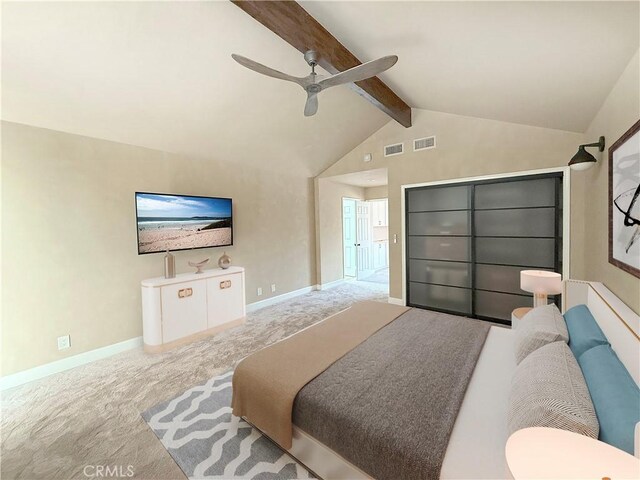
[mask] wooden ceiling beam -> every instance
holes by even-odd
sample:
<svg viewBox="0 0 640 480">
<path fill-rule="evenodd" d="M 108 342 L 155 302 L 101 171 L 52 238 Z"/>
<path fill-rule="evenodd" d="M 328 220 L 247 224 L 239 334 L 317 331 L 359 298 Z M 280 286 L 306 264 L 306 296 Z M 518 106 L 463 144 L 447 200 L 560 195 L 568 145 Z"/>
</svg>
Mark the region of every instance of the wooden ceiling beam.
<svg viewBox="0 0 640 480">
<path fill-rule="evenodd" d="M 303 53 L 312 49 L 318 53 L 318 65 L 333 75 L 363 63 L 356 57 L 295 1 L 230 0 L 236 5 L 252 17 L 298 50 Z M 373 77 L 350 85 L 357 93 L 405 127 L 411 127 L 411 108 L 390 88 L 377 77 Z"/>
</svg>

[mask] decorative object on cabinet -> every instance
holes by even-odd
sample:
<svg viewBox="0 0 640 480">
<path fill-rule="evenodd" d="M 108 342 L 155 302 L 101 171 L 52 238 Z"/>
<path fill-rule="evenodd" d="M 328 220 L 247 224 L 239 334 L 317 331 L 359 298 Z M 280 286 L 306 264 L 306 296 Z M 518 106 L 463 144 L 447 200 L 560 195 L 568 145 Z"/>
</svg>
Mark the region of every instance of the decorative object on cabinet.
<svg viewBox="0 0 640 480">
<path fill-rule="evenodd" d="M 597 162 L 596 158 L 591 154 L 585 150 L 585 147 L 598 147 L 599 152 L 603 152 L 605 147 L 605 136 L 600 136 L 598 142 L 580 145 L 577 153 L 573 156 L 568 165 L 571 169 L 581 171 L 589 168 Z"/>
<path fill-rule="evenodd" d="M 223 269 L 227 269 L 230 267 L 231 263 L 231 258 L 224 252 L 222 256 L 219 258 L 218 262 L 218 266 Z"/>
<path fill-rule="evenodd" d="M 533 307 L 548 305 L 547 295 L 552 294 L 558 294 L 562 293 L 562 277 L 559 273 L 547 271 L 535 270 L 522 270 L 520 273 L 520 289 L 534 294 Z"/>
<path fill-rule="evenodd" d="M 608 255 L 610 263 L 640 279 L 640 183 L 637 176 L 640 171 L 640 119 L 619 139 L 609 149 L 609 214 Z"/>
<path fill-rule="evenodd" d="M 142 292 L 143 329 L 144 350 L 149 353 L 161 352 L 177 346 L 227 329 L 242 324 L 246 315 L 244 283 L 244 269 L 240 267 L 231 267 L 225 270 L 219 269 L 208 269 L 199 274 L 194 273 L 180 274 L 171 280 L 161 277 L 144 280 L 141 284 Z"/>
<path fill-rule="evenodd" d="M 164 276 L 166 279 L 175 278 L 175 257 L 171 254 L 168 248 L 164 257 Z"/>
<path fill-rule="evenodd" d="M 196 267 L 196 271 L 195 274 L 202 274 L 203 272 L 202 267 L 208 263 L 210 259 L 211 258 L 207 258 L 199 262 L 196 262 L 188 261 L 188 264 L 193 267 Z"/>
</svg>

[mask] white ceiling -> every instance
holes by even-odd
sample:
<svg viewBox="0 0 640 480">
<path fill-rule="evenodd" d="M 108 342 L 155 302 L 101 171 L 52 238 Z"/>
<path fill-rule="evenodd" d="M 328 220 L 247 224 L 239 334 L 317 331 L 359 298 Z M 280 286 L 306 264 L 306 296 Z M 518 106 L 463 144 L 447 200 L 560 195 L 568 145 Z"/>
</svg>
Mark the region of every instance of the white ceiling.
<svg viewBox="0 0 640 480">
<path fill-rule="evenodd" d="M 368 187 L 384 186 L 388 184 L 388 171 L 385 167 L 380 169 L 375 169 L 329 177 L 325 177 L 332 181 L 344 184 L 367 188 Z"/>
<path fill-rule="evenodd" d="M 2 2 L 2 119 L 182 154 L 231 161 L 266 169 L 314 176 L 332 164 L 387 122 L 389 118 L 345 86 L 328 90 L 319 96 L 319 113 L 313 117 L 303 117 L 306 93 L 297 85 L 259 75 L 240 66 L 231 59 L 231 53 L 239 53 L 294 75 L 307 76 L 309 68 L 301 54 L 230 2 Z"/>
<path fill-rule="evenodd" d="M 321 93 L 319 114 L 308 119 L 302 115 L 305 93 L 296 85 L 258 75 L 237 65 L 229 56 L 235 52 L 294 75 L 305 76 L 309 69 L 298 52 L 230 2 L 2 2 L 2 119 L 188 155 L 237 162 L 255 167 L 312 175 L 318 174 L 390 120 L 344 85 Z M 400 55 L 398 64 L 380 76 L 413 107 L 583 132 L 638 47 L 638 3 L 588 2 L 305 2 L 303 6 L 363 61 L 391 53 Z"/>
<path fill-rule="evenodd" d="M 528 2 L 348 2 L 303 2 L 303 6 L 363 62 L 387 54 L 399 55 L 399 63 L 380 77 L 412 107 L 579 132 L 585 131 L 640 44 L 639 37 L 640 19 L 639 2 L 560 2 L 556 1 Z"/>
</svg>

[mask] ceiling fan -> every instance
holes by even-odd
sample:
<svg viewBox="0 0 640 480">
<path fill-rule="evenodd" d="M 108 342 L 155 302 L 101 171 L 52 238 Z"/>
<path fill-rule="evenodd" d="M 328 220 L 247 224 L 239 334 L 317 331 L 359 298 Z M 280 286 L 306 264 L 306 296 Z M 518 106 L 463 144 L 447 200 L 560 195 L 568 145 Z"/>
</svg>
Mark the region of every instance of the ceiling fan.
<svg viewBox="0 0 640 480">
<path fill-rule="evenodd" d="M 356 82 L 375 76 L 393 66 L 399 58 L 395 55 L 383 57 L 357 66 L 330 76 L 322 77 L 315 73 L 318 57 L 315 51 L 310 50 L 304 53 L 304 58 L 312 70 L 308 77 L 297 77 L 286 74 L 239 55 L 232 53 L 232 58 L 241 65 L 264 75 L 298 84 L 307 92 L 307 98 L 304 110 L 304 116 L 312 116 L 318 111 L 318 103 L 317 94 L 323 90 L 334 86 Z"/>
</svg>

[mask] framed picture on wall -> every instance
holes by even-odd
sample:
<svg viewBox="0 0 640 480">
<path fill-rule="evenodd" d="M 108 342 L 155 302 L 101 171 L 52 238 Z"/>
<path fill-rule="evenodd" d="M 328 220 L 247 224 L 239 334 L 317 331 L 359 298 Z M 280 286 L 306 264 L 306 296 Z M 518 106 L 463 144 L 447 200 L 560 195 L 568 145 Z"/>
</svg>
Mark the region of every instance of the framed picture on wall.
<svg viewBox="0 0 640 480">
<path fill-rule="evenodd" d="M 609 149 L 609 262 L 635 276 L 640 278 L 640 119 L 619 139 Z"/>
</svg>

